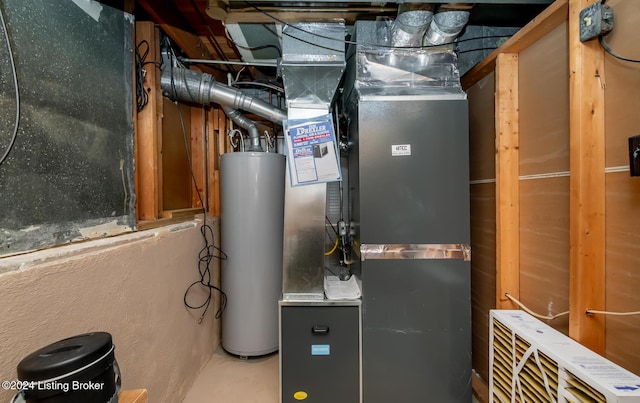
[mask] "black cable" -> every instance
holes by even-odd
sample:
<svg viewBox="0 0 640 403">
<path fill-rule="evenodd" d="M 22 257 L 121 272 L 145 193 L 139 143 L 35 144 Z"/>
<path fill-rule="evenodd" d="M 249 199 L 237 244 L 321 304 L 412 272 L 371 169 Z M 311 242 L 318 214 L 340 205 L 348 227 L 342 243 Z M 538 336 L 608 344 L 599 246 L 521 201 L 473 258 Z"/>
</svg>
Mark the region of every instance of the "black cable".
<svg viewBox="0 0 640 403">
<path fill-rule="evenodd" d="M 213 290 L 220 292 L 220 307 L 216 313 L 214 318 L 219 319 L 226 308 L 227 300 L 226 294 L 218 287 L 212 284 L 210 264 L 214 259 L 223 260 L 227 260 L 227 255 L 213 244 L 214 240 L 213 229 L 208 224 L 204 224 L 201 228 L 201 233 L 205 241 L 205 245 L 202 249 L 199 254 L 198 271 L 199 269 L 200 279 L 190 284 L 185 291 L 183 301 L 186 307 L 193 310 L 204 308 L 198 321 L 200 325 L 211 303 Z M 197 285 L 201 285 L 208 290 L 208 295 L 204 302 L 199 305 L 191 305 L 187 300 L 188 295 L 192 288 Z"/>
<path fill-rule="evenodd" d="M 15 88 L 16 112 L 13 132 L 8 146 L 4 153 L 0 159 L 0 165 L 5 162 L 14 145 L 17 138 L 20 116 L 20 105 L 19 86 L 17 78 L 17 74 L 12 49 L 5 22 L 4 15 L 0 9 L 0 19 L 7 46 L 11 68 L 13 75 L 13 80 Z"/>
<path fill-rule="evenodd" d="M 456 53 L 460 54 L 464 53 L 468 53 L 478 51 L 490 50 L 494 50 L 498 48 L 496 47 L 481 47 L 483 48 L 479 48 L 464 50 L 457 50 Z"/>
<path fill-rule="evenodd" d="M 599 41 L 604 50 L 612 56 L 620 60 L 627 61 L 627 62 L 640 63 L 640 60 L 636 59 L 627 58 L 620 55 L 616 52 L 610 48 L 610 47 L 607 43 L 604 38 L 604 35 L 599 35 Z"/>
<path fill-rule="evenodd" d="M 327 221 L 333 230 L 337 238 L 338 235 L 339 236 L 338 232 L 327 216 L 325 216 L 326 221 Z"/>
<path fill-rule="evenodd" d="M 147 105 L 148 101 L 148 96 L 147 92 L 144 87 L 144 83 L 146 75 L 146 70 L 144 69 L 145 61 L 150 49 L 150 45 L 146 40 L 142 40 L 136 47 L 135 51 L 136 61 L 136 98 L 137 112 L 139 112 Z M 141 46 L 146 44 L 146 48 L 141 55 Z"/>
<path fill-rule="evenodd" d="M 275 49 L 277 52 L 279 57 L 282 57 L 281 49 L 277 46 L 272 44 L 267 44 L 253 47 L 245 46 L 239 44 L 232 39 L 228 31 L 225 26 L 225 36 L 227 37 L 228 41 L 238 48 L 250 51 L 254 51 L 271 48 Z M 273 33 L 265 24 L 262 24 L 262 28 L 263 27 L 270 32 Z"/>
<path fill-rule="evenodd" d="M 193 183 L 203 210 L 203 224 L 200 229 L 204 240 L 204 246 L 199 253 L 198 270 L 200 275 L 200 279 L 190 284 L 185 291 L 183 301 L 186 307 L 194 310 L 204 308 L 197 323 L 202 323 L 204 317 L 210 305 L 213 298 L 213 290 L 219 292 L 220 296 L 220 306 L 215 315 L 216 320 L 220 318 L 226 307 L 227 301 L 227 297 L 222 289 L 212 284 L 212 279 L 210 265 L 213 260 L 226 260 L 227 256 L 221 249 L 215 246 L 215 242 L 213 230 L 206 222 L 206 208 L 198 187 L 193 168 L 192 161 L 190 156 L 183 116 L 179 104 L 174 102 L 178 109 L 179 115 L 188 162 Z M 201 285 L 207 289 L 208 293 L 207 297 L 203 303 L 199 305 L 191 305 L 187 300 L 188 295 L 192 288 L 197 285 Z M 172 73 L 172 85 L 175 94 L 175 85 L 173 81 L 173 71 Z"/>
</svg>

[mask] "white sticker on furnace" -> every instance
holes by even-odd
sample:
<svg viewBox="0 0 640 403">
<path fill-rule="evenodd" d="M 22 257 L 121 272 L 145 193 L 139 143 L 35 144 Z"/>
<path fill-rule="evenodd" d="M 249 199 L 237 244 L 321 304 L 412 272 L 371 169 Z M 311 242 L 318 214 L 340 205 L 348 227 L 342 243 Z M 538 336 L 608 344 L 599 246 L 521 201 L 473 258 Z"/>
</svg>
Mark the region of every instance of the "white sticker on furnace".
<svg viewBox="0 0 640 403">
<path fill-rule="evenodd" d="M 409 144 L 401 144 L 399 145 L 393 145 L 391 146 L 392 150 L 392 156 L 407 156 L 411 155 L 411 145 Z"/>
</svg>

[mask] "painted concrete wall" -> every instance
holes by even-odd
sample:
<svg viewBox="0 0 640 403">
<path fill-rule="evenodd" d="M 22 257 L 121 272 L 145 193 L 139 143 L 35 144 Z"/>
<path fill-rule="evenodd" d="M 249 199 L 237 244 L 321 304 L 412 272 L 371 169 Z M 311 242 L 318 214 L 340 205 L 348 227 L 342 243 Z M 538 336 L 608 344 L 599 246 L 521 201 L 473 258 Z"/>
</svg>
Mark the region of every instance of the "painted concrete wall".
<svg viewBox="0 0 640 403">
<path fill-rule="evenodd" d="M 201 220 L 43 251 L 0 259 L 0 324 L 0 380 L 16 380 L 16 366 L 23 357 L 40 348 L 64 338 L 91 331 L 106 331 L 112 334 L 115 347 L 115 354 L 122 371 L 123 389 L 147 388 L 151 402 L 180 402 L 190 387 L 195 377 L 219 344 L 219 321 L 214 319 L 215 305 L 210 308 L 201 324 L 197 324 L 201 311 L 188 310 L 183 303 L 183 295 L 188 285 L 199 279 L 197 267 L 198 254 L 204 243 L 200 230 Z M 192 304 L 200 304 L 208 294 L 199 286 L 189 297 Z M 0 402 L 8 401 L 15 393 L 0 389 Z M 214 271 L 218 279 L 219 270 L 217 266 Z"/>
</svg>

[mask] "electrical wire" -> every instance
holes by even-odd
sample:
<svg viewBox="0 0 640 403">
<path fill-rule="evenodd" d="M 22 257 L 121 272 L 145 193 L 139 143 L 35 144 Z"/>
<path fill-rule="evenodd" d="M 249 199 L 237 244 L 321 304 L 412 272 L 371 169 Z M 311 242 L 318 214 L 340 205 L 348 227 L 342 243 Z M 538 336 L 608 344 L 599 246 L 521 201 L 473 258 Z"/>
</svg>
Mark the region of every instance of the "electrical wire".
<svg viewBox="0 0 640 403">
<path fill-rule="evenodd" d="M 601 311 L 595 310 L 587 309 L 585 313 L 588 315 L 593 314 L 611 315 L 614 316 L 629 316 L 640 315 L 640 311 L 622 312 Z"/>
<path fill-rule="evenodd" d="M 284 88 L 278 86 L 273 84 L 268 83 L 264 83 L 257 81 L 236 81 L 231 83 L 232 86 L 258 86 L 268 88 L 281 93 L 285 93 Z"/>
<path fill-rule="evenodd" d="M 245 46 L 239 44 L 232 39 L 228 30 L 225 25 L 224 29 L 227 40 L 236 47 L 245 50 L 251 51 L 255 51 L 272 48 L 277 51 L 279 57 L 282 57 L 281 49 L 277 46 L 272 44 L 267 44 L 253 47 Z M 260 25 L 270 32 L 273 33 L 264 23 Z"/>
<path fill-rule="evenodd" d="M 613 50 L 604 39 L 604 35 L 599 35 L 599 41 L 604 50 L 612 56 L 620 60 L 630 62 L 636 63 L 640 63 L 640 60 L 636 59 L 627 58 L 622 56 Z"/>
<path fill-rule="evenodd" d="M 338 235 L 339 236 L 337 229 L 336 229 L 327 216 L 325 216 L 325 219 L 326 221 L 330 226 L 334 232 L 337 238 Z"/>
<path fill-rule="evenodd" d="M 223 290 L 212 283 L 212 276 L 210 266 L 211 262 L 215 260 L 226 260 L 227 256 L 221 249 L 215 246 L 215 240 L 212 227 L 206 223 L 206 207 L 198 188 L 189 151 L 188 143 L 184 121 L 179 104 L 174 102 L 178 109 L 187 158 L 193 183 L 203 210 L 203 224 L 200 229 L 204 242 L 204 246 L 199 253 L 198 268 L 200 279 L 195 281 L 189 285 L 185 291 L 183 298 L 184 305 L 190 309 L 195 310 L 204 308 L 197 323 L 201 324 L 208 309 L 213 299 L 213 290 L 217 291 L 220 295 L 220 306 L 215 315 L 216 320 L 220 318 L 226 307 L 227 303 L 227 297 Z M 200 285 L 206 288 L 208 292 L 206 299 L 199 305 L 193 305 L 188 302 L 188 295 L 193 287 Z M 175 84 L 173 81 L 173 71 L 171 71 L 172 85 L 175 94 Z"/>
<path fill-rule="evenodd" d="M 492 51 L 498 48 L 496 47 L 481 47 L 483 48 L 478 48 L 465 50 L 461 50 L 455 51 L 459 54 L 468 53 L 477 51 L 481 51 L 490 50 Z"/>
<path fill-rule="evenodd" d="M 554 315 L 544 315 L 538 314 L 534 312 L 528 308 L 518 300 L 514 297 L 507 293 L 504 294 L 504 295 L 519 306 L 526 312 L 537 318 L 547 320 L 553 320 L 559 317 L 570 314 L 569 313 L 569 311 L 562 312 L 558 314 Z"/>
<path fill-rule="evenodd" d="M 604 50 L 612 56 L 620 60 L 636 63 L 640 63 L 640 60 L 636 59 L 627 58 L 620 55 L 617 52 L 613 51 L 605 40 L 603 35 L 599 35 L 599 41 Z M 600 2 L 602 6 L 603 5 L 605 4 L 607 0 L 601 0 Z"/>
<path fill-rule="evenodd" d="M 13 76 L 13 81 L 15 89 L 16 111 L 13 133 L 12 133 L 10 142 L 0 160 L 0 165 L 5 162 L 14 145 L 17 138 L 20 116 L 20 103 L 19 86 L 17 78 L 17 75 L 14 58 L 8 33 L 3 12 L 0 9 L 0 20 L 7 46 L 11 68 Z"/>
<path fill-rule="evenodd" d="M 151 64 L 160 67 L 160 63 L 153 61 L 145 61 L 150 51 L 150 45 L 146 40 L 142 40 L 136 47 L 135 51 L 136 61 L 136 97 L 137 111 L 139 112 L 148 104 L 148 94 L 144 87 L 144 83 L 146 75 L 145 65 Z M 141 46 L 146 45 L 144 52 L 141 52 Z"/>
</svg>

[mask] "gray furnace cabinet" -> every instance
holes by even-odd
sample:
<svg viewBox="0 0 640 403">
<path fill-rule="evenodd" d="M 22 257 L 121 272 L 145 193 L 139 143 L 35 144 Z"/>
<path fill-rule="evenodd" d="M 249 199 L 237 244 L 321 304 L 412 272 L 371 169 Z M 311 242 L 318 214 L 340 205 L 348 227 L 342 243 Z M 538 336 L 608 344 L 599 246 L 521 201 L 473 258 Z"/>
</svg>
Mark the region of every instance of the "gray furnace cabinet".
<svg viewBox="0 0 640 403">
<path fill-rule="evenodd" d="M 303 401 L 307 403 L 361 403 L 360 334 L 360 300 L 337 304 L 325 301 L 313 302 L 280 302 L 281 336 L 280 364 L 281 372 L 281 403 L 291 403 Z"/>
</svg>

